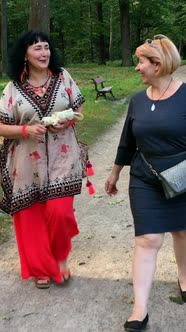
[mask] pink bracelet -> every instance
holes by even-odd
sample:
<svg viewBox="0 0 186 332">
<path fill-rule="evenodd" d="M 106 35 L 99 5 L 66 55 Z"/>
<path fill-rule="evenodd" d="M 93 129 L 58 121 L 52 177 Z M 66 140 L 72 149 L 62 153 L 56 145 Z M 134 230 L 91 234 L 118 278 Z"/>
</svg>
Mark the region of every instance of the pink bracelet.
<svg viewBox="0 0 186 332">
<path fill-rule="evenodd" d="M 28 138 L 28 134 L 26 130 L 27 126 L 26 124 L 22 126 L 22 134 L 23 138 L 26 138 L 24 139 Z"/>
</svg>

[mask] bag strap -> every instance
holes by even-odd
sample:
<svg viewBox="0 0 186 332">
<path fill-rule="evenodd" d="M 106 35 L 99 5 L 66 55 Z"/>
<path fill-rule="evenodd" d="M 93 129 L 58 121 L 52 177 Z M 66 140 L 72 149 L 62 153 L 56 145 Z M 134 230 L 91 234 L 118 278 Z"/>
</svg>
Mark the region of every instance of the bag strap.
<svg viewBox="0 0 186 332">
<path fill-rule="evenodd" d="M 143 153 L 140 151 L 140 154 L 142 158 L 145 163 L 149 168 L 151 172 L 152 173 L 157 177 L 159 178 L 159 174 L 157 172 L 153 167 L 152 164 L 149 163 L 146 159 Z M 182 151 L 184 152 L 180 152 L 176 154 L 164 156 L 161 156 L 161 158 L 165 158 L 183 155 L 186 153 L 186 151 Z"/>
<path fill-rule="evenodd" d="M 140 150 L 140 154 L 143 160 L 150 170 L 152 174 L 156 176 L 158 178 L 159 178 L 159 174 L 157 172 L 153 167 L 146 159 L 141 151 Z"/>
</svg>

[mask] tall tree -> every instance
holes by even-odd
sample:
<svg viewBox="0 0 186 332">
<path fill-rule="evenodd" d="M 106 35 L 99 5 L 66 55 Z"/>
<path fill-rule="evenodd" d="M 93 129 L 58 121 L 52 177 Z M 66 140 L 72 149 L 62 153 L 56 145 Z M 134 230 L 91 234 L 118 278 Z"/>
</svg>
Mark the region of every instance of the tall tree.
<svg viewBox="0 0 186 332">
<path fill-rule="evenodd" d="M 49 21 L 50 23 L 49 16 L 49 0 L 30 0 L 29 15 L 29 22 L 28 26 L 30 30 L 39 30 L 44 32 L 48 34 L 49 36 L 50 30 L 50 26 Z"/>
<path fill-rule="evenodd" d="M 113 59 L 113 0 L 111 0 L 110 5 L 110 27 L 109 31 L 110 29 L 109 48 L 109 60 L 112 61 Z"/>
<path fill-rule="evenodd" d="M 96 1 L 97 13 L 98 21 L 99 25 L 98 34 L 98 41 L 99 59 L 99 64 L 105 64 L 105 45 L 104 30 L 103 15 L 103 11 L 102 0 L 98 0 L 100 1 Z"/>
<path fill-rule="evenodd" d="M 6 74 L 7 70 L 7 60 L 8 56 L 7 47 L 7 2 L 6 0 L 2 0 L 1 3 L 1 61 L 1 70 L 2 76 Z"/>
<path fill-rule="evenodd" d="M 131 48 L 130 43 L 130 24 L 129 5 L 129 0 L 119 0 L 120 13 L 120 17 L 121 35 L 121 40 L 122 60 L 122 66 L 132 66 L 133 64 Z"/>
<path fill-rule="evenodd" d="M 91 0 L 88 0 L 88 12 L 89 24 L 89 28 L 90 44 L 90 56 L 91 62 L 94 62 L 94 55 L 93 40 L 93 30 L 92 9 Z"/>
</svg>

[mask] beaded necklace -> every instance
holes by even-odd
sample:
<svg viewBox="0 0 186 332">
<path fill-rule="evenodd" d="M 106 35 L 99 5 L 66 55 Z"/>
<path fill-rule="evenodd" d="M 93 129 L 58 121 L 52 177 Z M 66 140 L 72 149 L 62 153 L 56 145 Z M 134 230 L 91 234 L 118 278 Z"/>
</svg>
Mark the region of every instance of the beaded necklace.
<svg viewBox="0 0 186 332">
<path fill-rule="evenodd" d="M 47 79 L 42 85 L 38 86 L 34 86 L 28 81 L 30 80 L 27 80 L 28 86 L 27 84 L 27 89 L 32 89 L 33 91 L 34 92 L 38 94 L 40 93 L 42 94 L 47 90 L 48 86 L 48 82 L 50 78 L 50 75 L 48 75 Z"/>
</svg>

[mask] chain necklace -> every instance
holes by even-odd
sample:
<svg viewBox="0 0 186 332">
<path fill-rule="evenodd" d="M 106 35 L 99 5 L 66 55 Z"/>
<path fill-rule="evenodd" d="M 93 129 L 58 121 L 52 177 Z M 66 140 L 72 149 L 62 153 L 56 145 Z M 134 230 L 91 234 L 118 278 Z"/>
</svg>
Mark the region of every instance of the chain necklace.
<svg viewBox="0 0 186 332">
<path fill-rule="evenodd" d="M 48 75 L 47 79 L 44 83 L 39 86 L 34 86 L 28 81 L 30 80 L 27 80 L 28 86 L 27 84 L 27 89 L 31 89 L 36 93 L 42 93 L 42 94 L 47 90 L 48 86 L 48 84 L 47 84 L 50 78 L 50 75 Z"/>
<path fill-rule="evenodd" d="M 152 102 L 153 100 L 151 107 L 151 111 L 154 111 L 156 107 L 157 106 L 155 106 L 158 101 L 162 98 L 169 88 L 171 84 L 173 79 L 172 80 L 172 76 L 171 79 L 168 85 L 163 93 L 159 98 L 160 99 L 154 100 L 153 99 L 153 90 L 151 86 L 152 94 Z"/>
</svg>

